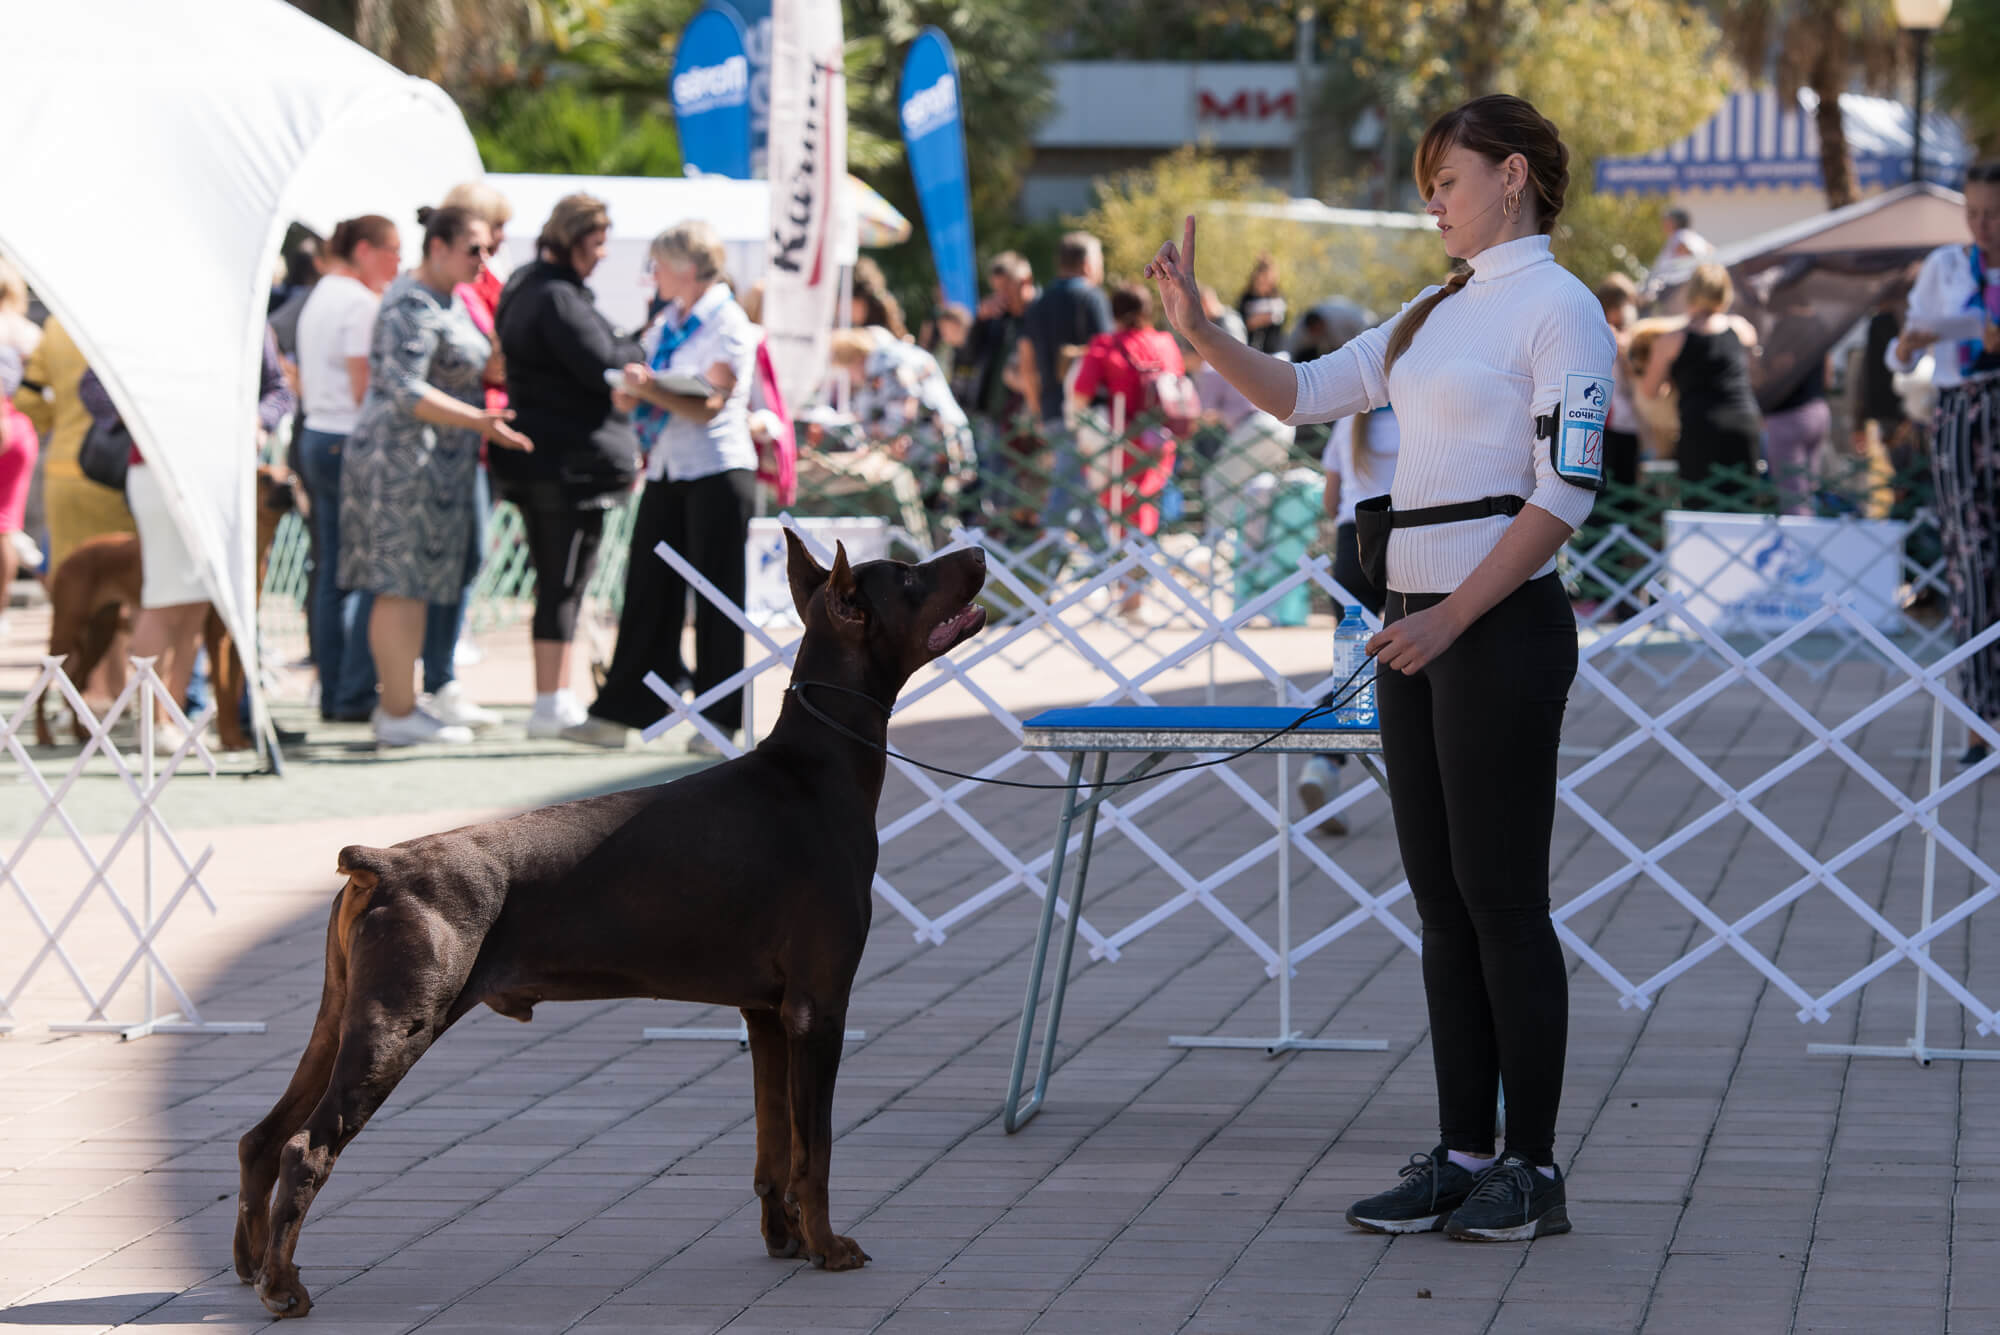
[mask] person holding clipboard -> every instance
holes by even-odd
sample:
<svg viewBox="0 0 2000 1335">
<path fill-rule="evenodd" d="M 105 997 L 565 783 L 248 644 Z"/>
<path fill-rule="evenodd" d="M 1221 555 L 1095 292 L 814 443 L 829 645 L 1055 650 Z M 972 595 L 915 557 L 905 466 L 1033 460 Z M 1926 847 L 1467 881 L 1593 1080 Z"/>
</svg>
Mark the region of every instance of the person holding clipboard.
<svg viewBox="0 0 2000 1335">
<path fill-rule="evenodd" d="M 1463 104 L 1428 127 L 1415 156 L 1415 180 L 1457 269 L 1443 285 L 1426 288 L 1393 318 L 1316 360 L 1295 366 L 1233 341 L 1203 316 L 1195 272 L 1195 219 L 1147 265 L 1170 321 L 1212 367 L 1260 408 L 1289 423 L 1334 419 L 1393 405 L 1402 437 L 1391 494 L 1361 501 L 1356 514 L 1361 563 L 1388 590 L 1383 629 L 1373 639 L 1382 744 L 1401 855 L 1422 922 L 1423 968 L 1440 1105 L 1441 1143 L 1403 1165 L 1398 1184 L 1351 1207 L 1348 1222 L 1374 1232 L 1441 1231 L 1458 1240 L 1525 1240 L 1571 1228 L 1553 1146 L 1567 1040 L 1567 969 L 1549 913 L 1549 868 L 1561 723 L 1578 656 L 1574 616 L 1555 572 L 1555 555 L 1589 513 L 1604 470 L 1602 442 L 1617 349 L 1592 291 L 1551 259 L 1549 236 L 1565 200 L 1569 155 L 1555 126 L 1519 97 L 1492 95 Z M 1495 1144 L 1497 1094 L 1505 1082 L 1507 1144 Z"/>
<path fill-rule="evenodd" d="M 699 695 L 742 671 L 744 635 L 714 602 L 696 599 L 693 671 L 687 671 L 682 650 L 687 582 L 653 551 L 664 540 L 737 607 L 747 598 L 746 543 L 755 502 L 757 455 L 748 424 L 748 402 L 761 336 L 724 281 L 725 250 L 714 228 L 702 221 L 680 223 L 654 239 L 651 251 L 654 279 L 665 304 L 640 341 L 648 361 L 624 367 L 619 392 L 637 401 L 633 416 L 645 455 L 647 481 L 633 525 L 618 638 L 607 677 L 585 721 L 562 731 L 569 740 L 611 748 L 624 747 L 629 729 L 646 727 L 663 716 L 663 702 L 644 682 L 648 674 Z M 703 712 L 708 720 L 732 738 L 741 728 L 741 691 L 714 700 Z M 690 753 L 720 755 L 712 739 L 697 733 L 688 743 Z"/>
</svg>

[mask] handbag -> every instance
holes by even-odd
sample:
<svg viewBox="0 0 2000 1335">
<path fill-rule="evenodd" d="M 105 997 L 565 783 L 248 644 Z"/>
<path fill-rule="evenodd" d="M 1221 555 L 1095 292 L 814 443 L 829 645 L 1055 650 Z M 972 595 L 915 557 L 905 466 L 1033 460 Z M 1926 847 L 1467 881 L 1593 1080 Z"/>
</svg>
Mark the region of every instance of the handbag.
<svg viewBox="0 0 2000 1335">
<path fill-rule="evenodd" d="M 86 478 L 122 493 L 125 487 L 130 459 L 134 444 L 131 434 L 120 417 L 94 418 L 79 448 L 78 461 L 80 470 Z"/>
</svg>

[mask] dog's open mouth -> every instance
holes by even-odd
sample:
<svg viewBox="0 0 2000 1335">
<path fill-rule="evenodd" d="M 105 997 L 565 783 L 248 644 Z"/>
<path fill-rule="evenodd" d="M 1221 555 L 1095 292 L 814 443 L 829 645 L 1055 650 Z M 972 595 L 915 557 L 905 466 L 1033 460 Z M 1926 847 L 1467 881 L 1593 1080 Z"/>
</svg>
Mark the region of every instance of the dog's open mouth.
<svg viewBox="0 0 2000 1335">
<path fill-rule="evenodd" d="M 966 606 L 931 630 L 927 638 L 927 647 L 935 654 L 940 654 L 948 651 L 983 628 L 986 620 L 986 611 L 976 604 Z"/>
</svg>

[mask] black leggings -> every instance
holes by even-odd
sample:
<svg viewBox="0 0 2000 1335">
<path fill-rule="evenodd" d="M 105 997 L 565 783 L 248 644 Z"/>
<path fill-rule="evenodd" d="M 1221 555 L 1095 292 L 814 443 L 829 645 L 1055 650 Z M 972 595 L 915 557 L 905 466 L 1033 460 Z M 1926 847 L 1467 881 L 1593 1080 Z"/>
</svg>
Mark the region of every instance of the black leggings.
<svg viewBox="0 0 2000 1335">
<path fill-rule="evenodd" d="M 500 484 L 500 496 L 516 505 L 521 515 L 536 586 L 531 636 L 535 641 L 571 643 L 583 595 L 596 567 L 606 515 L 604 496 L 580 494 L 557 480 L 507 482 Z"/>
<path fill-rule="evenodd" d="M 1528 582 L 1479 619 L 1440 656 L 1415 675 L 1383 671 L 1377 689 L 1384 758 L 1401 854 L 1422 924 L 1422 965 L 1432 1036 L 1444 1147 L 1479 1156 L 1493 1153 L 1497 1086 L 1505 1081 L 1508 1148 L 1539 1165 L 1550 1165 L 1566 1050 L 1567 970 L 1549 913 L 1550 849 L 1556 799 L 1557 749 L 1566 698 L 1577 668 L 1577 627 L 1559 578 L 1552 574 Z M 1385 616 L 1389 623 L 1443 601 L 1443 596 L 1389 593 Z"/>
<path fill-rule="evenodd" d="M 634 523 L 617 644 L 606 681 L 590 711 L 595 716 L 642 729 L 666 715 L 666 704 L 644 683 L 647 672 L 654 672 L 672 689 L 687 678 L 681 646 L 688 586 L 683 577 L 656 554 L 653 548 L 663 540 L 738 607 L 745 604 L 747 584 L 746 543 L 755 500 L 755 474 L 741 468 L 687 481 L 655 481 L 646 485 Z M 744 632 L 711 600 L 697 595 L 694 620 L 695 662 L 691 683 L 698 695 L 740 672 L 744 665 Z M 741 726 L 741 691 L 720 698 L 702 713 L 717 726 L 732 731 Z"/>
</svg>

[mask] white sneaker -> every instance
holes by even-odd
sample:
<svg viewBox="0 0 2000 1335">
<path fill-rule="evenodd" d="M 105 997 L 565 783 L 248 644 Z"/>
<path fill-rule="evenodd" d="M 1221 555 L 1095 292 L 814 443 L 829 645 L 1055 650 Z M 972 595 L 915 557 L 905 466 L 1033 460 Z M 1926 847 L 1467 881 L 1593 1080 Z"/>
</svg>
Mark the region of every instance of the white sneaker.
<svg viewBox="0 0 2000 1335">
<path fill-rule="evenodd" d="M 468 744 L 474 739 L 471 730 L 461 725 L 444 723 L 419 707 L 403 717 L 390 716 L 378 708 L 372 718 L 373 734 L 378 746 L 396 747 L 426 744 Z"/>
<path fill-rule="evenodd" d="M 153 731 L 153 748 L 156 756 L 169 756 L 179 749 L 189 735 L 173 721 L 161 720 L 155 723 Z M 191 763 L 199 763 L 200 750 L 190 746 L 187 759 Z M 205 746 L 209 742 L 205 736 L 201 741 Z M 213 752 L 212 745 L 207 748 Z"/>
<path fill-rule="evenodd" d="M 1326 755 L 1313 755 L 1308 760 L 1298 782 L 1298 792 L 1304 811 L 1310 812 L 1323 806 L 1338 794 L 1342 786 L 1339 768 Z M 1331 836 L 1346 835 L 1346 824 L 1336 815 L 1330 815 L 1318 825 L 1318 833 Z"/>
<path fill-rule="evenodd" d="M 587 715 L 583 722 L 563 727 L 558 735 L 566 740 L 607 749 L 623 749 L 627 746 L 629 730 L 626 726 L 607 719 Z"/>
<path fill-rule="evenodd" d="M 557 692 L 552 701 L 545 703 L 539 697 L 531 712 L 526 727 L 527 736 L 534 739 L 555 739 L 560 737 L 565 729 L 586 724 L 590 717 L 586 708 L 571 692 Z"/>
<path fill-rule="evenodd" d="M 728 758 L 731 754 L 706 734 L 697 732 L 687 741 L 686 750 L 688 754 L 705 757 Z M 733 746 L 740 741 L 740 732 L 732 730 L 725 733 Z"/>
<path fill-rule="evenodd" d="M 531 739 L 557 739 L 566 727 L 571 726 L 561 715 L 558 707 L 545 708 L 539 700 L 531 711 L 526 724 L 526 735 Z"/>
<path fill-rule="evenodd" d="M 419 710 L 428 713 L 442 723 L 472 729 L 485 729 L 498 726 L 502 721 L 499 715 L 478 705 L 467 698 L 460 683 L 455 680 L 445 684 L 438 692 L 419 700 Z"/>
</svg>

